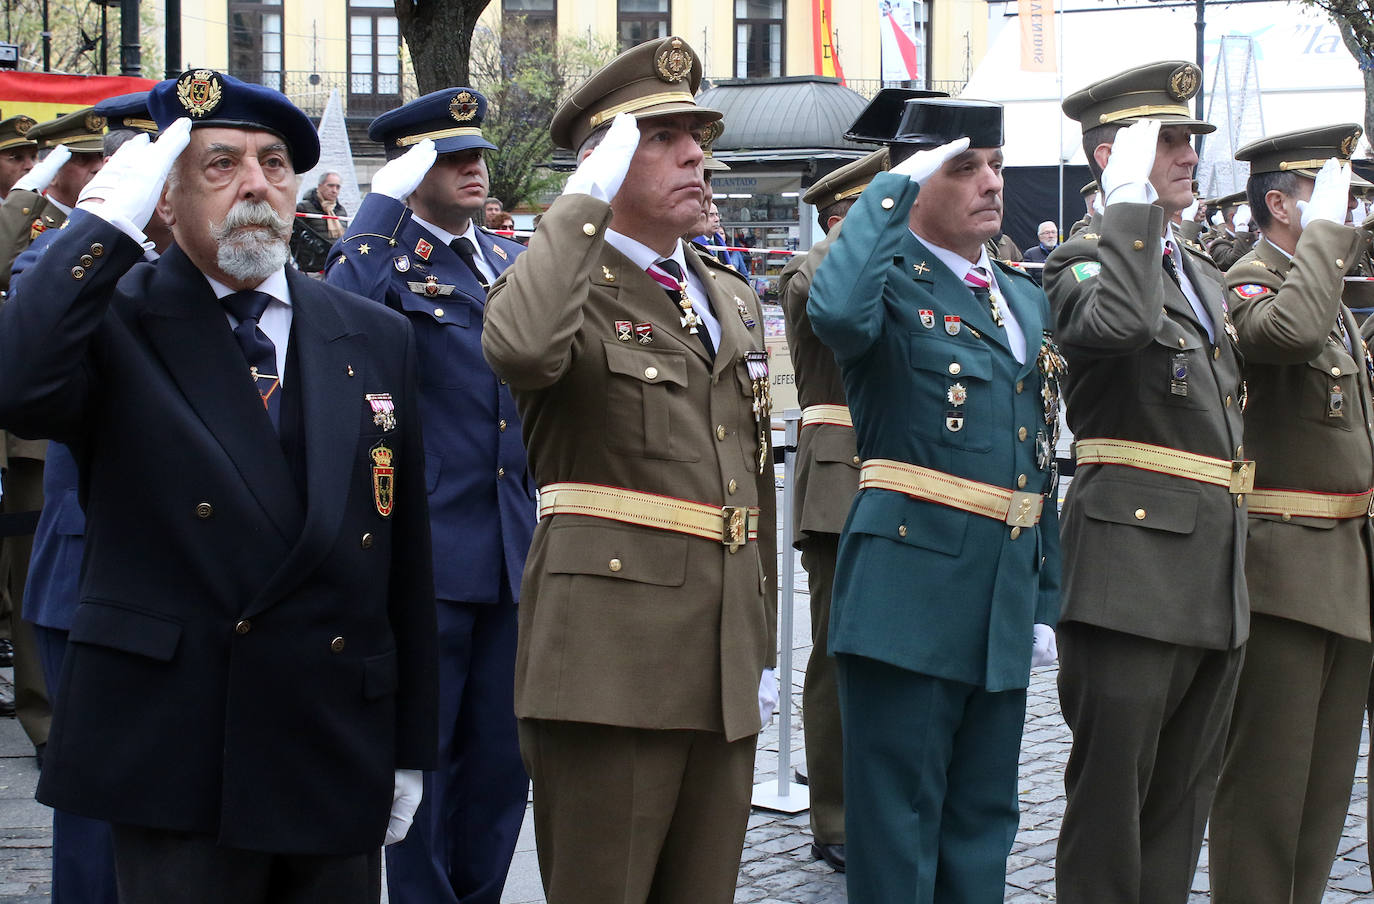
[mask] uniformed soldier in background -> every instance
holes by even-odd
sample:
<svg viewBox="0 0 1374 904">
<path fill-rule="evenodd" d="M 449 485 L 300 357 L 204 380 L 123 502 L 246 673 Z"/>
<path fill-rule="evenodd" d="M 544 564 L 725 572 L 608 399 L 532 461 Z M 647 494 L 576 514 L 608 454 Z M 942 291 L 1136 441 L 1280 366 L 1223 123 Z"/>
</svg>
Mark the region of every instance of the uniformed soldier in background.
<svg viewBox="0 0 1374 904">
<path fill-rule="evenodd" d="M 490 184 L 484 152 L 495 148 L 482 134 L 487 99 L 473 88 L 456 87 L 429 93 L 375 119 L 368 131 L 392 160 L 373 177 L 372 189 L 333 252 L 325 281 L 381 302 L 407 316 L 415 331 L 419 357 L 426 468 L 440 652 L 440 765 L 424 776 L 424 794 L 410 834 L 386 851 L 389 899 L 397 904 L 499 904 L 525 812 L 529 781 L 521 761 L 513 705 L 518 602 L 522 572 L 536 517 L 515 401 L 482 357 L 481 334 L 488 287 L 526 247 L 476 226 Z"/>
<path fill-rule="evenodd" d="M 852 902 L 995 901 L 1003 897 L 1006 858 L 1018 827 L 1017 770 L 1030 668 L 1054 661 L 1053 629 L 1059 605 L 1059 566 L 1052 458 L 1057 417 L 1057 354 L 1044 338 L 1050 312 L 1042 291 L 1018 269 L 993 263 L 984 245 L 1001 227 L 1002 107 L 977 100 L 910 99 L 890 147 L 892 170 L 875 175 L 848 215 L 814 278 L 807 308 L 816 337 L 832 349 L 841 369 L 862 463 L 860 486 L 839 544 L 829 644 L 836 658 L 843 727 L 847 886 Z"/>
<path fill-rule="evenodd" d="M 760 308 L 744 278 L 710 258 L 683 250 L 681 239 L 700 215 L 703 197 L 702 126 L 721 115 L 695 105 L 702 63 L 682 38 L 668 37 L 631 48 L 593 75 L 559 108 L 550 127 L 554 143 L 584 158 L 523 253 L 491 288 L 482 347 L 498 376 L 509 380 L 523 419 L 531 468 L 540 490 L 540 516 L 525 573 L 516 672 L 516 702 L 522 753 L 533 781 L 536 842 L 545 892 L 551 904 L 655 901 L 712 904 L 732 902 L 750 804 L 756 736 L 777 705 L 774 482 L 770 444 L 769 379 Z"/>
<path fill-rule="evenodd" d="M 839 537 L 858 486 L 859 458 L 841 374 L 833 352 L 814 336 L 806 310 L 812 279 L 839 231 L 842 220 L 874 176 L 888 168 L 888 149 L 884 147 L 833 171 L 808 188 L 802 200 L 816 208 L 818 224 L 827 235 L 807 252 L 792 257 L 779 276 L 779 290 L 802 415 L 795 466 L 794 543 L 808 577 L 813 642 L 803 685 L 803 710 L 813 855 L 842 873 L 846 869 L 842 745 L 835 663 L 828 650 L 831 597 Z"/>
<path fill-rule="evenodd" d="M 1209 253 L 1220 269 L 1227 271 L 1239 260 L 1253 248 L 1259 234 L 1252 229 L 1238 230 L 1235 223 L 1236 214 L 1246 202 L 1244 191 L 1222 197 L 1216 202 L 1222 213 L 1223 221 L 1218 228 L 1217 232 L 1206 246 Z"/>
<path fill-rule="evenodd" d="M 1169 220 L 1194 202 L 1192 135 L 1214 127 L 1193 118 L 1187 105 L 1202 83 L 1198 68 L 1187 62 L 1159 62 L 1104 79 L 1064 99 L 1064 113 L 1083 124 L 1083 149 L 1102 188 L 1105 212 L 1048 258 L 1044 284 L 1055 312 L 1056 337 L 1068 361 L 1067 417 L 1076 439 L 1077 469 L 1063 509 L 1064 603 L 1059 630 L 1061 707 L 1074 739 L 1065 775 L 1067 802 L 1056 855 L 1057 892 L 1063 904 L 1182 904 L 1187 901 L 1212 798 L 1250 619 L 1244 572 L 1245 501 L 1255 466 L 1243 460 L 1240 357 L 1223 303 L 1223 278 L 1203 251 L 1173 240 Z"/>
<path fill-rule="evenodd" d="M 1080 192 L 1085 204 L 1085 215 L 1071 226 L 1069 232 L 1069 237 L 1073 237 L 1086 228 L 1096 212 L 1095 205 L 1098 204 L 1099 188 L 1096 180 L 1092 180 L 1081 187 Z"/>
<path fill-rule="evenodd" d="M 38 123 L 31 117 L 19 114 L 0 121 L 0 203 L 4 200 L 19 179 L 31 171 L 37 160 L 37 143 L 28 137 L 27 132 Z"/>
<path fill-rule="evenodd" d="M 1245 435 L 1260 477 L 1248 500 L 1249 532 L 1245 562 L 1253 617 L 1220 779 L 1210 819 L 1210 875 L 1213 900 L 1227 904 L 1320 904 L 1346 820 L 1371 671 L 1371 530 L 1368 515 L 1374 484 L 1374 430 L 1368 353 L 1342 297 L 1343 277 L 1353 266 L 1363 239 L 1358 228 L 1344 225 L 1351 206 L 1349 156 L 1363 130 L 1351 123 L 1269 136 L 1237 150 L 1236 159 L 1249 163 L 1248 201 L 1263 238 L 1227 274 L 1229 308 L 1246 362 Z"/>
</svg>

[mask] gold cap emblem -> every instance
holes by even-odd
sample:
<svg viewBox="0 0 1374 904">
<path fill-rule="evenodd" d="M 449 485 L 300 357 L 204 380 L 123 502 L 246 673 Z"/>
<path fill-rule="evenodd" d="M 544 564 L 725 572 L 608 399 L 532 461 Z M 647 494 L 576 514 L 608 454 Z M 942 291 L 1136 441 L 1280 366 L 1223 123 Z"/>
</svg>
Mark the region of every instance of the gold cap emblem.
<svg viewBox="0 0 1374 904">
<path fill-rule="evenodd" d="M 1343 139 L 1340 146 L 1340 153 L 1342 157 L 1349 158 L 1354 153 L 1361 131 L 1357 129 L 1354 134 L 1352 134 Z"/>
<path fill-rule="evenodd" d="M 666 82 L 671 83 L 681 81 L 692 69 L 693 59 L 691 50 L 679 38 L 673 37 L 670 45 L 659 53 L 656 58 L 656 70 L 659 77 Z"/>
<path fill-rule="evenodd" d="M 96 113 L 88 113 L 85 118 L 85 126 L 87 131 L 95 133 L 102 131 L 106 125 L 106 118 Z"/>
<path fill-rule="evenodd" d="M 223 84 L 219 76 L 215 71 L 207 69 L 199 69 L 183 73 L 177 81 L 177 99 L 193 119 L 208 115 L 217 108 L 222 98 Z"/>
<path fill-rule="evenodd" d="M 1189 99 L 1194 96 L 1200 85 L 1200 72 L 1195 65 L 1189 64 L 1180 67 L 1173 72 L 1169 81 L 1168 91 L 1173 98 L 1180 101 Z"/>
<path fill-rule="evenodd" d="M 716 120 L 705 124 L 702 128 L 701 148 L 709 154 L 713 145 L 714 141 L 718 139 L 725 129 L 722 120 Z"/>
<path fill-rule="evenodd" d="M 25 116 L 19 116 L 15 124 L 15 130 L 20 135 L 26 135 L 31 128 L 36 124 L 36 120 Z"/>
<path fill-rule="evenodd" d="M 464 122 L 472 120 L 478 115 L 479 104 L 475 95 L 467 91 L 461 91 L 452 98 L 449 107 L 450 113 L 453 119 L 459 122 Z"/>
</svg>

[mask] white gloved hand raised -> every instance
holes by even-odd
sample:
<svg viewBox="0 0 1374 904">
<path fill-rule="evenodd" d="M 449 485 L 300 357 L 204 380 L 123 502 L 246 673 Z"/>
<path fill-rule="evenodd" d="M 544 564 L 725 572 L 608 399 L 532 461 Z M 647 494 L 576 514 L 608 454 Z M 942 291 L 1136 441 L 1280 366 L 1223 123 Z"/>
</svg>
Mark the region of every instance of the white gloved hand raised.
<svg viewBox="0 0 1374 904">
<path fill-rule="evenodd" d="M 1057 660 L 1057 646 L 1054 630 L 1049 626 L 1037 623 L 1033 627 L 1032 668 L 1054 665 Z"/>
<path fill-rule="evenodd" d="M 405 839 L 423 795 L 423 783 L 422 772 L 415 770 L 396 770 L 393 798 L 393 804 L 383 845 L 390 845 Z"/>
<path fill-rule="evenodd" d="M 969 139 L 965 137 L 937 147 L 916 152 L 906 159 L 891 167 L 890 172 L 907 177 L 921 186 L 949 160 L 965 151 L 969 146 Z"/>
<path fill-rule="evenodd" d="M 761 728 L 767 727 L 777 710 L 779 703 L 778 685 L 775 671 L 772 667 L 763 670 L 760 681 L 758 694 Z"/>
<path fill-rule="evenodd" d="M 171 168 L 190 140 L 191 121 L 183 116 L 161 132 L 156 141 L 149 143 L 147 136 L 142 134 L 124 143 L 82 190 L 77 206 L 109 222 L 137 239 L 129 230 L 141 231 L 152 217 Z"/>
<path fill-rule="evenodd" d="M 32 169 L 13 184 L 13 190 L 24 190 L 42 193 L 50 184 L 58 171 L 69 159 L 72 153 L 66 145 L 59 145 L 50 151 L 48 155 L 41 161 L 35 164 Z"/>
<path fill-rule="evenodd" d="M 1182 212 L 1181 216 L 1183 222 L 1188 222 L 1195 221 L 1200 204 L 1200 200 L 1195 196 L 1193 202 L 1186 208 Z"/>
<path fill-rule="evenodd" d="M 1100 184 L 1106 205 L 1117 203 L 1153 203 L 1159 196 L 1149 181 L 1156 157 L 1158 134 L 1161 124 L 1159 120 L 1143 119 L 1118 131 L 1112 144 L 1110 156 L 1103 172 Z"/>
<path fill-rule="evenodd" d="M 1317 220 L 1326 220 L 1339 224 L 1344 224 L 1348 215 L 1351 174 L 1349 164 L 1342 165 L 1335 157 L 1326 161 L 1318 172 L 1310 200 L 1296 202 L 1301 216 L 1301 225 L 1304 229 Z"/>
<path fill-rule="evenodd" d="M 402 155 L 391 160 L 374 174 L 371 186 L 371 191 L 403 202 L 420 184 L 435 162 L 438 155 L 432 140 L 425 138 Z"/>
<path fill-rule="evenodd" d="M 619 113 L 614 119 L 610 129 L 601 142 L 579 164 L 566 183 L 562 194 L 586 194 L 609 204 L 618 192 L 627 173 L 640 140 L 640 133 L 636 118 L 628 113 Z"/>
</svg>

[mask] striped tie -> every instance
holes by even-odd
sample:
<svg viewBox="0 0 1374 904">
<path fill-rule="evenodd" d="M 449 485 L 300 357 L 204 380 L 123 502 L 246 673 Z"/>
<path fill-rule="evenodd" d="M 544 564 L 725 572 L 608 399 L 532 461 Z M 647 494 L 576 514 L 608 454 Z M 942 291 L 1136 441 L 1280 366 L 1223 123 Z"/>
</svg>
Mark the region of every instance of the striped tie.
<svg viewBox="0 0 1374 904">
<path fill-rule="evenodd" d="M 964 282 L 973 292 L 975 297 L 987 304 L 993 321 L 999 327 L 1003 327 L 1003 318 L 999 304 L 999 298 L 991 293 L 990 288 L 992 284 L 991 278 L 987 271 L 979 265 L 970 268 L 964 278 Z"/>
</svg>

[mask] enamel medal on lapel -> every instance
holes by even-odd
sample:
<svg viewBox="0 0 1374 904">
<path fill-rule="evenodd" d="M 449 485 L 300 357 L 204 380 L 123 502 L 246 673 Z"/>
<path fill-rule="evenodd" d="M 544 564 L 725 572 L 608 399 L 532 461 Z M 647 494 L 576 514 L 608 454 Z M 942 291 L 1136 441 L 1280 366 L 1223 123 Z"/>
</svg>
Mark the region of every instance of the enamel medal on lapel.
<svg viewBox="0 0 1374 904">
<path fill-rule="evenodd" d="M 1188 372 L 1188 356 L 1184 354 L 1176 354 L 1172 356 L 1170 376 L 1170 391 L 1173 396 L 1187 397 L 1189 393 Z"/>
<path fill-rule="evenodd" d="M 631 321 L 623 320 L 618 320 L 614 322 L 618 341 L 627 342 L 632 341 L 633 325 Z"/>
<path fill-rule="evenodd" d="M 380 442 L 370 449 L 369 456 L 372 461 L 372 478 L 374 501 L 378 514 L 385 518 L 391 515 L 394 505 L 394 478 L 393 451 L 384 442 Z"/>
<path fill-rule="evenodd" d="M 1342 418 L 1344 414 L 1343 388 L 1338 384 L 1333 384 L 1330 389 L 1327 416 L 1329 418 Z"/>
<path fill-rule="evenodd" d="M 751 316 L 743 300 L 736 295 L 734 298 L 742 322 L 746 329 L 753 329 L 756 323 Z"/>
<path fill-rule="evenodd" d="M 920 309 L 919 314 L 920 320 L 923 326 L 927 329 L 931 329 L 935 324 L 934 311 L 929 309 Z"/>
<path fill-rule="evenodd" d="M 373 412 L 373 423 L 383 431 L 388 432 L 395 429 L 397 423 L 394 411 L 394 403 L 390 393 L 371 393 L 364 396 Z"/>
<path fill-rule="evenodd" d="M 946 315 L 944 318 L 944 324 L 946 333 L 951 336 L 957 336 L 961 327 L 961 318 L 956 315 Z"/>
<path fill-rule="evenodd" d="M 654 339 L 652 323 L 647 322 L 634 324 L 633 330 L 639 344 L 644 345 L 648 345 L 652 343 Z"/>
</svg>

